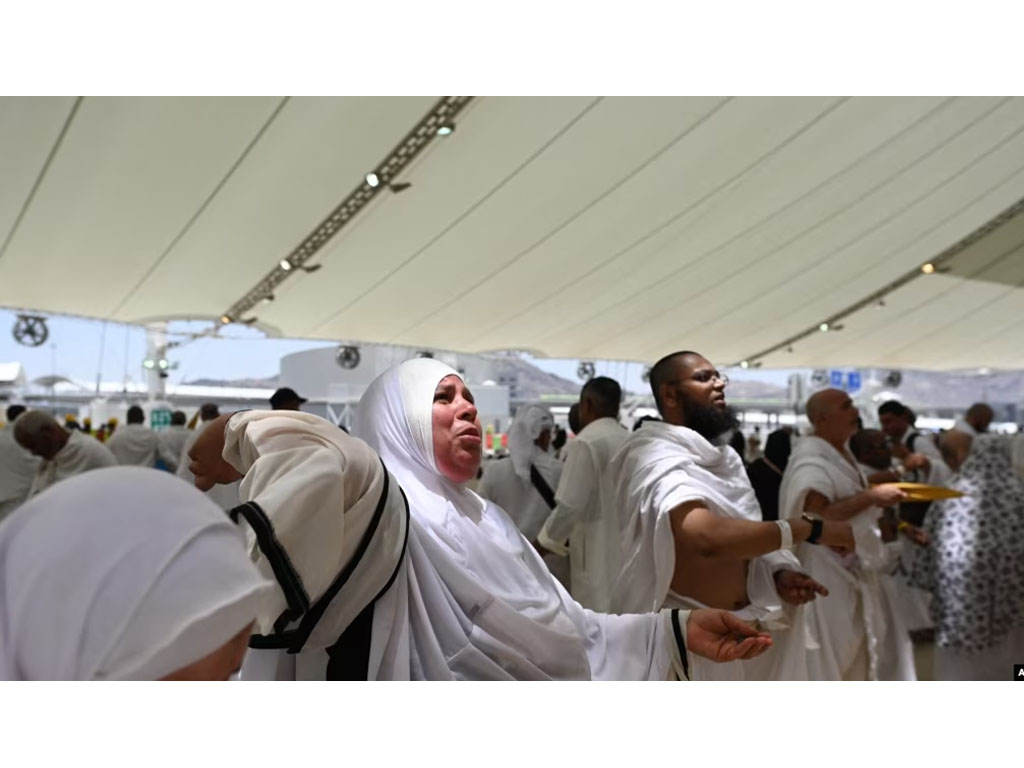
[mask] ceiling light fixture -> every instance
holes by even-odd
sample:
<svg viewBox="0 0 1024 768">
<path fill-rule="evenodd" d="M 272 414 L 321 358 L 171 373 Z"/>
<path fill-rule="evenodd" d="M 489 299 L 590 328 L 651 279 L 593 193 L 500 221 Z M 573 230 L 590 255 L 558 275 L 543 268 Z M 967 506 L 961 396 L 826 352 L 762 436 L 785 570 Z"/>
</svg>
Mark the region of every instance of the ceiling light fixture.
<svg viewBox="0 0 1024 768">
<path fill-rule="evenodd" d="M 450 135 L 454 132 L 455 128 L 455 123 L 450 121 L 441 124 L 437 129 L 437 136 L 446 136 Z"/>
<path fill-rule="evenodd" d="M 232 321 L 231 317 L 225 314 L 221 316 L 220 320 L 221 324 L 225 325 L 231 323 Z"/>
<path fill-rule="evenodd" d="M 921 269 L 922 273 L 927 274 L 931 274 L 935 272 L 935 265 L 929 262 L 922 265 Z"/>
<path fill-rule="evenodd" d="M 282 259 L 279 263 L 280 268 L 286 272 L 291 270 L 292 266 L 291 262 L 287 259 Z"/>
<path fill-rule="evenodd" d="M 819 325 L 819 331 L 824 332 L 828 332 L 830 328 L 829 324 L 826 322 L 824 322 Z"/>
<path fill-rule="evenodd" d="M 749 366 L 749 362 L 747 360 L 743 360 L 742 362 L 741 360 L 740 367 L 746 370 Z"/>
<path fill-rule="evenodd" d="M 380 180 L 377 174 L 373 172 L 369 172 L 365 177 L 366 182 L 370 187 L 375 188 L 379 186 Z"/>
<path fill-rule="evenodd" d="M 275 297 L 273 293 L 270 293 L 263 297 L 262 302 L 265 303 L 269 303 L 273 301 L 274 301 Z"/>
</svg>

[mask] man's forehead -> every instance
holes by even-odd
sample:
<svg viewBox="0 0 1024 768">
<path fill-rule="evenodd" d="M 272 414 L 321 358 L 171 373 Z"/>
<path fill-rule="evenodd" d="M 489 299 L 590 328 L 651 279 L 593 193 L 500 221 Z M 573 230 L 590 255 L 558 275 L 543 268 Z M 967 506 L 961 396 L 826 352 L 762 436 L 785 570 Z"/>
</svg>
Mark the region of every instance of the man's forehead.
<svg viewBox="0 0 1024 768">
<path fill-rule="evenodd" d="M 687 373 L 690 373 L 705 369 L 713 369 L 714 367 L 710 361 L 698 354 L 688 354 L 683 356 L 679 359 L 680 369 Z"/>
</svg>

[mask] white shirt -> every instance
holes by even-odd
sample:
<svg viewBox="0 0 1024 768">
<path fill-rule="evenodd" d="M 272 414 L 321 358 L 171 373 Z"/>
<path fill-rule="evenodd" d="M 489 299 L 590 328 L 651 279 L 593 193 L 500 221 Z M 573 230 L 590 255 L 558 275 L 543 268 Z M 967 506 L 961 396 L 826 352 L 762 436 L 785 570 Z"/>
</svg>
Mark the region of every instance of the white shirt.
<svg viewBox="0 0 1024 768">
<path fill-rule="evenodd" d="M 538 535 L 538 542 L 547 549 L 560 554 L 566 553 L 565 540 L 569 541 L 571 595 L 584 607 L 597 611 L 608 611 L 612 586 L 618 573 L 620 553 L 618 516 L 614 507 L 614 485 L 606 470 L 613 457 L 630 434 L 614 418 L 604 417 L 589 424 L 566 447 L 568 455 L 556 494 L 557 505 Z"/>
<path fill-rule="evenodd" d="M 158 443 L 157 434 L 143 424 L 127 424 L 117 428 L 108 442 L 107 446 L 116 458 L 119 464 L 136 466 L 151 467 L 155 465 Z"/>
<path fill-rule="evenodd" d="M 0 520 L 19 506 L 28 497 L 40 460 L 21 447 L 14 439 L 13 424 L 0 429 Z"/>
</svg>

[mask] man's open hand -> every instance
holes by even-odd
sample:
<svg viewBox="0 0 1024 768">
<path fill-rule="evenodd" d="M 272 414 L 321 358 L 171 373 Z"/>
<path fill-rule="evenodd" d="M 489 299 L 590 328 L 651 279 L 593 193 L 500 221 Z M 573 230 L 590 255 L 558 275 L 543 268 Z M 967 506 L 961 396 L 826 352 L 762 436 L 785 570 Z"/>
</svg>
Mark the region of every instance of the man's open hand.
<svg viewBox="0 0 1024 768">
<path fill-rule="evenodd" d="M 805 574 L 790 570 L 780 570 L 774 573 L 775 584 L 779 595 L 785 602 L 797 605 L 809 602 L 818 595 L 827 596 L 829 591 L 821 584 Z"/>
<path fill-rule="evenodd" d="M 751 659 L 761 654 L 771 646 L 772 640 L 768 633 L 759 632 L 727 611 L 716 609 L 699 609 L 691 611 L 686 627 L 686 644 L 688 649 L 694 653 L 717 662 L 727 662 L 739 659 Z"/>
</svg>

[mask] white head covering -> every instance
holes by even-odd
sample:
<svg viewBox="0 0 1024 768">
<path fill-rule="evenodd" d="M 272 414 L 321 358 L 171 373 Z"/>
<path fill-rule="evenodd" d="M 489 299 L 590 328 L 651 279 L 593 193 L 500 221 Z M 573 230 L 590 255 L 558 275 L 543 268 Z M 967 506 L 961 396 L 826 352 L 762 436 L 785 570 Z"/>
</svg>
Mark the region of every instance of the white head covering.
<svg viewBox="0 0 1024 768">
<path fill-rule="evenodd" d="M 531 403 L 520 406 L 517 411 L 509 433 L 509 452 L 515 473 L 524 480 L 530 480 L 530 466 L 543 451 L 534 443 L 544 430 L 553 428 L 554 421 L 549 409 L 538 403 Z"/>
<path fill-rule="evenodd" d="M 389 471 L 394 475 L 407 494 L 417 488 L 418 511 L 438 522 L 444 519 L 448 501 L 465 514 L 478 518 L 485 503 L 463 485 L 452 482 L 443 476 L 437 468 L 433 446 L 433 395 L 438 383 L 449 375 L 460 376 L 456 370 L 441 362 L 430 358 L 417 358 L 405 362 L 378 377 L 367 389 L 360 401 L 353 424 L 353 433 L 364 440 L 380 455 Z"/>
<path fill-rule="evenodd" d="M 65 480 L 30 500 L 0 527 L 0 679 L 92 680 L 97 679 L 158 679 L 209 655 L 246 627 L 256 615 L 259 602 L 272 589 L 248 559 L 239 529 L 203 494 L 169 474 L 134 466 L 96 470 Z"/>
</svg>

